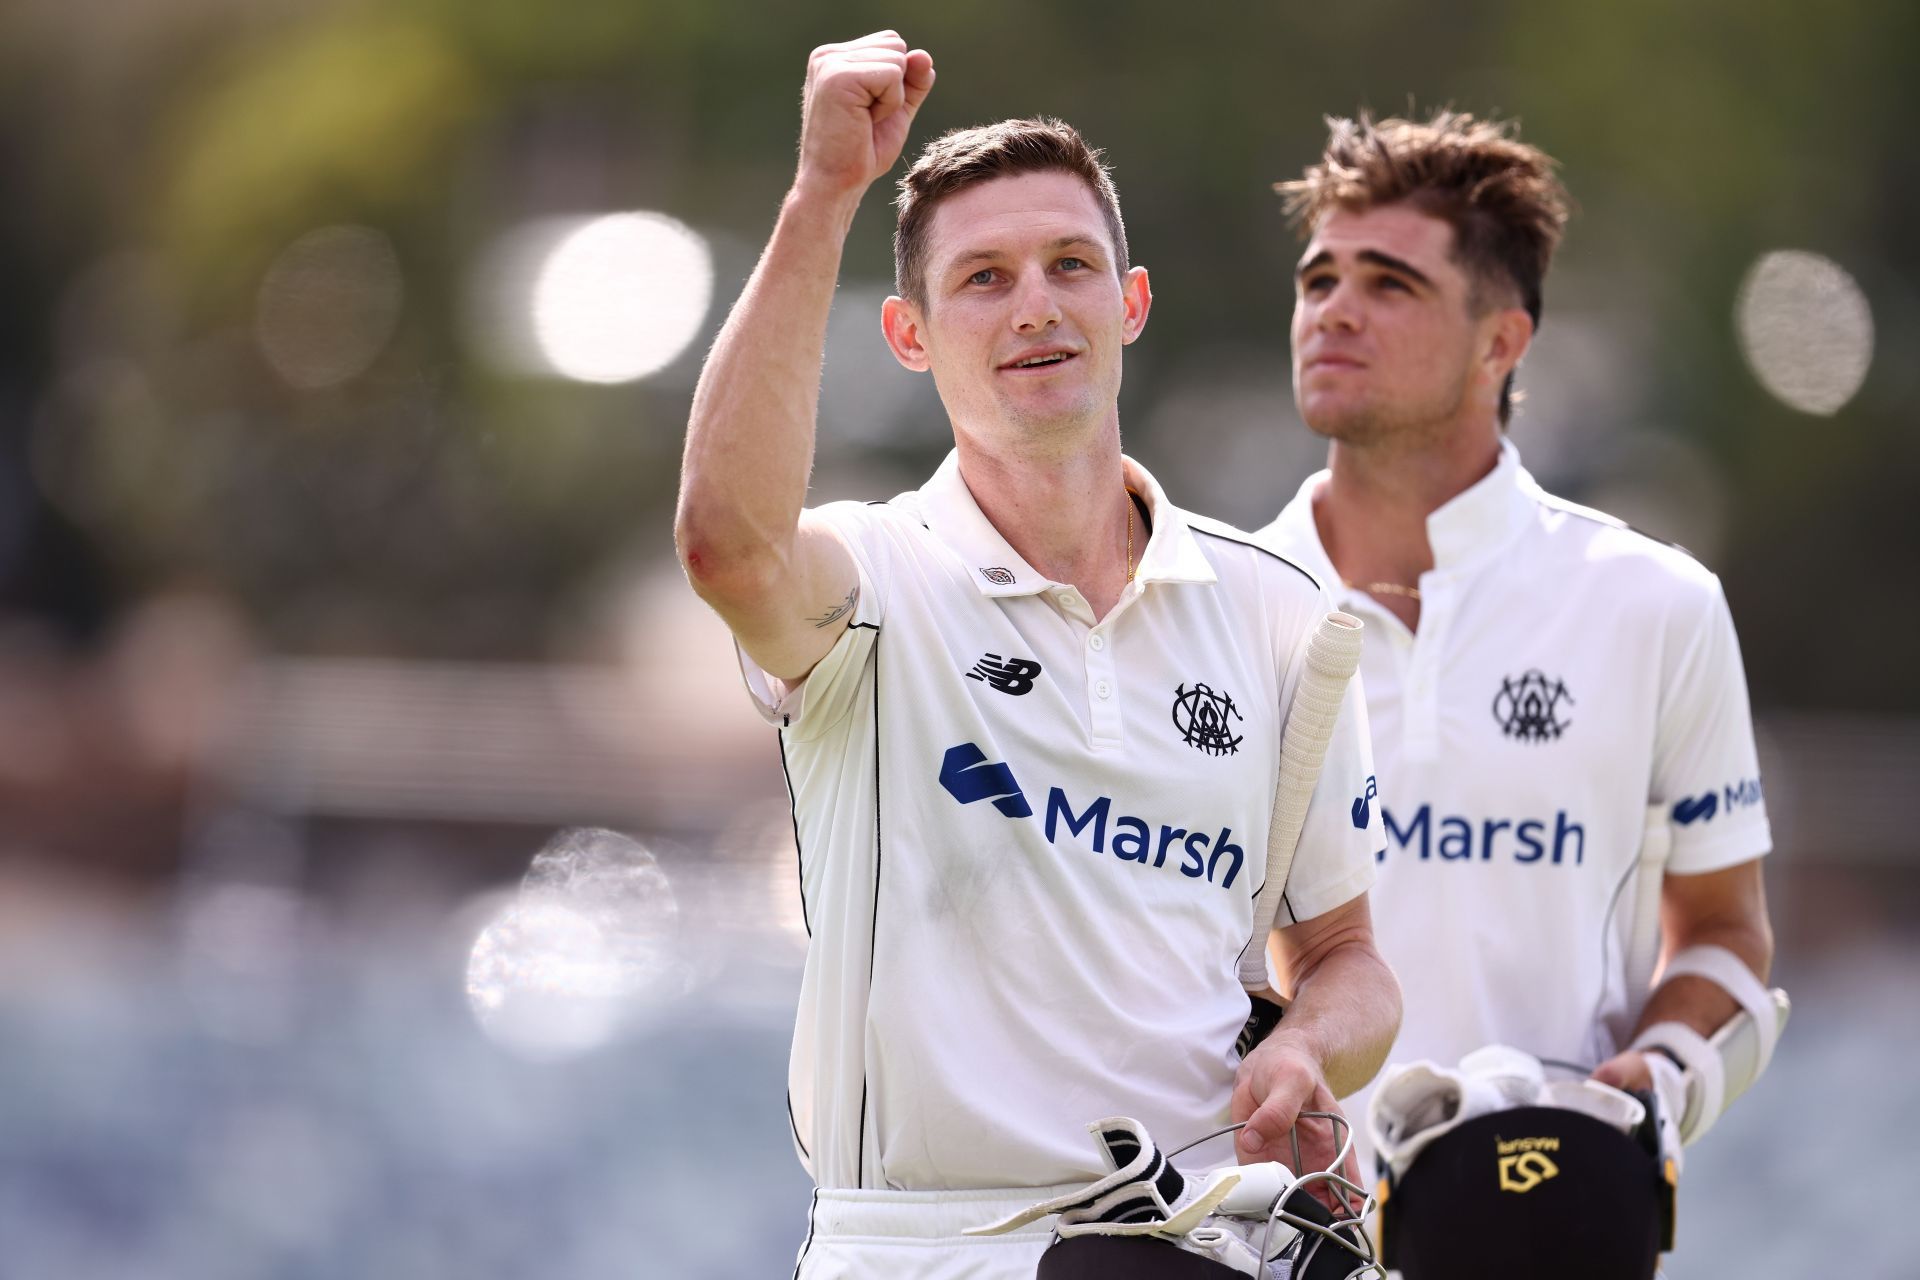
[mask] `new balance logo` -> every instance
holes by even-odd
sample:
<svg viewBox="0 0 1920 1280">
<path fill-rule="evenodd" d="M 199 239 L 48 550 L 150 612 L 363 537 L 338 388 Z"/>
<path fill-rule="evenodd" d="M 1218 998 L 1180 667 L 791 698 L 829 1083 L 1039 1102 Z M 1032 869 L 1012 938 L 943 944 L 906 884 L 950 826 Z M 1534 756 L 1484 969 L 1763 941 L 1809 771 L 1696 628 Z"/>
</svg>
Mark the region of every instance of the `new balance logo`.
<svg viewBox="0 0 1920 1280">
<path fill-rule="evenodd" d="M 1002 659 L 999 654 L 988 653 L 966 673 L 967 678 L 988 683 L 994 689 L 1015 696 L 1025 695 L 1034 688 L 1034 681 L 1041 673 L 1042 668 L 1036 661 L 1020 658 Z"/>
<path fill-rule="evenodd" d="M 947 749 L 939 774 L 939 782 L 962 806 L 991 798 L 995 808 L 1008 817 L 1021 818 L 1031 816 L 1033 811 L 1007 765 L 1003 763 L 988 763 L 982 751 L 974 743 L 966 743 Z"/>
</svg>

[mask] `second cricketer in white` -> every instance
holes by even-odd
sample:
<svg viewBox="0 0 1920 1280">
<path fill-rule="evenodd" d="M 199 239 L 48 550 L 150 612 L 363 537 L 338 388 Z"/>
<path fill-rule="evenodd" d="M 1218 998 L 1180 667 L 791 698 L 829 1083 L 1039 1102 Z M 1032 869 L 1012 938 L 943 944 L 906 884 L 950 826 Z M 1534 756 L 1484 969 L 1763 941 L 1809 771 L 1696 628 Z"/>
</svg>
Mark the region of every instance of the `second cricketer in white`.
<svg viewBox="0 0 1920 1280">
<path fill-rule="evenodd" d="M 1362 660 L 1385 827 L 1379 883 L 1372 892 L 1380 948 L 1401 978 L 1406 1006 L 1391 1061 L 1431 1060 L 1445 1066 L 1492 1042 L 1589 1068 L 1627 1046 L 1637 996 L 1627 981 L 1644 837 L 1649 821 L 1671 831 L 1665 874 L 1715 872 L 1767 853 L 1770 841 L 1737 637 L 1717 579 L 1689 555 L 1540 489 L 1507 441 L 1492 472 L 1426 518 L 1435 567 L 1420 576 L 1421 621 L 1414 633 L 1362 589 L 1335 586 L 1337 602 L 1368 625 Z M 1311 477 L 1261 537 L 1336 585 L 1340 583 L 1317 534 L 1311 502 L 1327 473 Z M 1368 1093 L 1346 1100 L 1349 1115 L 1364 1116 Z"/>
<path fill-rule="evenodd" d="M 1783 996 L 1764 987 L 1773 952 L 1759 859 L 1771 845 L 1738 646 L 1719 580 L 1689 555 L 1540 489 L 1506 436 L 1514 378 L 1542 316 L 1542 282 L 1564 226 L 1568 205 L 1550 156 L 1514 138 L 1512 124 L 1442 110 L 1426 120 L 1332 119 L 1322 158 L 1279 189 L 1306 242 L 1296 267 L 1292 338 L 1295 399 L 1304 423 L 1329 441 L 1329 469 L 1309 479 L 1263 535 L 1325 579 L 1369 630 L 1361 664 L 1373 724 L 1386 831 L 1377 901 L 1380 947 L 1405 983 L 1405 1015 L 1388 1069 L 1424 1061 L 1444 1072 L 1481 1046 L 1502 1045 L 1570 1067 L 1603 1089 L 1652 1091 L 1665 1184 L 1678 1177 L 1681 1151 L 1764 1071 L 1784 1017 Z M 1360 1097 L 1346 1105 L 1381 1126 L 1371 1137 L 1395 1147 L 1409 1117 Z M 1658 1217 L 1656 1182 L 1641 1207 Z"/>
</svg>

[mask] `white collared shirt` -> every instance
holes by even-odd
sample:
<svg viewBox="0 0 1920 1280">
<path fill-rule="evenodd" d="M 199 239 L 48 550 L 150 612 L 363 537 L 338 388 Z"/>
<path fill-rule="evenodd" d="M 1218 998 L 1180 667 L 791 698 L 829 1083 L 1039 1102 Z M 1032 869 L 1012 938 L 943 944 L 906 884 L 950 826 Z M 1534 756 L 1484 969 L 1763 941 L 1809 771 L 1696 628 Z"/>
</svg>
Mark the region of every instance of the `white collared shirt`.
<svg viewBox="0 0 1920 1280">
<path fill-rule="evenodd" d="M 1341 605 L 1368 623 L 1362 667 L 1387 830 L 1379 883 L 1370 899 L 1377 942 L 1403 983 L 1405 1013 L 1392 1061 L 1427 1059 L 1452 1067 L 1464 1053 L 1491 1042 L 1590 1066 L 1612 1055 L 1628 1002 L 1624 970 L 1634 870 L 1650 808 L 1667 817 L 1673 843 L 1666 870 L 1684 875 L 1721 869 L 1767 853 L 1770 840 L 1738 643 L 1718 579 L 1685 553 L 1542 491 L 1507 441 L 1494 471 L 1427 518 L 1435 568 L 1421 576 L 1417 635 L 1364 592 L 1342 585 L 1318 537 L 1311 497 L 1328 473 L 1313 476 L 1260 537 L 1327 580 Z"/>
<path fill-rule="evenodd" d="M 1177 510 L 1137 464 L 1124 463 L 1153 520 L 1134 580 L 1097 623 L 1080 592 L 1034 571 L 983 516 L 951 455 L 923 489 L 880 504 L 837 503 L 819 509 L 853 549 L 860 593 L 850 629 L 801 685 L 784 691 L 743 658 L 749 689 L 780 737 L 795 817 L 809 945 L 789 1075 L 789 1106 L 800 1156 L 820 1186 L 914 1189 L 1047 1186 L 1103 1175 L 1085 1125 L 1115 1113 L 1136 1117 L 1171 1148 L 1225 1124 L 1238 1059 L 1233 1043 L 1250 1009 L 1235 967 L 1252 938 L 1251 898 L 1263 881 L 1282 721 L 1306 641 L 1330 606 L 1315 579 L 1238 531 Z M 1279 922 L 1314 917 L 1352 900 L 1371 885 L 1382 827 L 1359 803 L 1372 774 L 1361 693 L 1350 694 L 1288 881 Z"/>
</svg>

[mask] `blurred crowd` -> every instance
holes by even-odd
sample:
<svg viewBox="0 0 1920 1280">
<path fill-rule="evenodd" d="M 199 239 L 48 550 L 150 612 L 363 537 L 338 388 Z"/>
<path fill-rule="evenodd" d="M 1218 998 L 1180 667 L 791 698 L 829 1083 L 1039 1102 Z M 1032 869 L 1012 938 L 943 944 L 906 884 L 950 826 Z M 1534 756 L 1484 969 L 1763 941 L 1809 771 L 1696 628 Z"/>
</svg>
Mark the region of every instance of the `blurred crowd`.
<svg viewBox="0 0 1920 1280">
<path fill-rule="evenodd" d="M 799 947 L 791 830 L 773 741 L 745 705 L 724 631 L 680 582 L 669 545 L 680 433 L 702 349 L 744 280 L 791 169 L 800 68 L 814 43 L 908 20 L 851 0 L 830 6 L 183 0 L 115 8 L 17 0 L 0 10 L 0 965 L 0 1277 L 725 1276 L 778 1273 L 797 1245 L 805 1182 L 788 1150 L 780 1087 Z M 1030 111 L 1064 115 L 1109 150 L 1137 258 L 1154 272 L 1154 327 L 1128 354 L 1125 442 L 1183 504 L 1257 526 L 1320 460 L 1292 411 L 1285 348 L 1294 248 L 1268 184 L 1311 160 L 1324 114 L 1442 103 L 1509 114 L 1559 159 L 1578 204 L 1512 435 L 1545 484 L 1688 546 L 1724 577 L 1745 650 L 1778 846 L 1769 877 L 1795 1019 L 1772 1076 L 1703 1150 L 1674 1276 L 1793 1274 L 1831 1260 L 1837 1230 L 1853 1276 L 1907 1275 L 1920 1236 L 1872 1214 L 1853 1174 L 1920 1191 L 1875 1134 L 1920 1120 L 1909 1060 L 1920 885 L 1911 779 L 1920 773 L 1920 669 L 1899 657 L 1920 610 L 1902 567 L 1918 553 L 1920 266 L 1910 231 L 1920 200 L 1907 123 L 1920 6 L 1883 0 L 1810 8 L 1685 4 L 1266 7 L 1217 30 L 1141 3 L 990 4 L 912 15 L 942 74 L 923 131 Z M 857 223 L 827 346 L 815 498 L 883 497 L 918 483 L 947 447 L 932 387 L 888 361 L 876 322 L 892 268 L 880 198 Z M 1817 1115 L 1837 1073 L 1880 1102 Z"/>
</svg>

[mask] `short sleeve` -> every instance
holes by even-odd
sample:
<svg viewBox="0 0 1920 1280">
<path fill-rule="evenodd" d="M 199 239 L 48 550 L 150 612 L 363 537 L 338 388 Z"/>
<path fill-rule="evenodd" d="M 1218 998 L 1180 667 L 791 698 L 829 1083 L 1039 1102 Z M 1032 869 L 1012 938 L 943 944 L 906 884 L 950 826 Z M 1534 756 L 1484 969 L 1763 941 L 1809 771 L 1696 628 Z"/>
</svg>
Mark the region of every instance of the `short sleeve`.
<svg viewBox="0 0 1920 1280">
<path fill-rule="evenodd" d="M 1311 919 L 1343 905 L 1369 890 L 1376 877 L 1377 853 L 1386 847 L 1378 797 L 1362 679 L 1356 674 L 1349 683 L 1308 812 L 1275 921 L 1280 926 Z"/>
<path fill-rule="evenodd" d="M 852 620 L 828 654 L 800 682 L 786 682 L 768 674 L 736 643 L 736 654 L 748 692 L 761 718 L 801 740 L 814 737 L 844 718 L 857 701 L 871 667 L 872 650 L 885 612 L 891 558 L 883 523 L 865 503 L 839 502 L 816 509 L 814 515 L 830 524 L 846 544 L 856 565 L 858 593 Z"/>
<path fill-rule="evenodd" d="M 1680 658 L 1667 674 L 1656 737 L 1649 804 L 1666 808 L 1673 839 L 1667 869 L 1677 874 L 1698 874 L 1721 869 L 1768 853 L 1771 843 L 1743 666 L 1731 615 L 1717 578 L 1709 578 L 1711 585 L 1691 619 L 1678 619 L 1691 633 L 1675 637 Z"/>
</svg>

